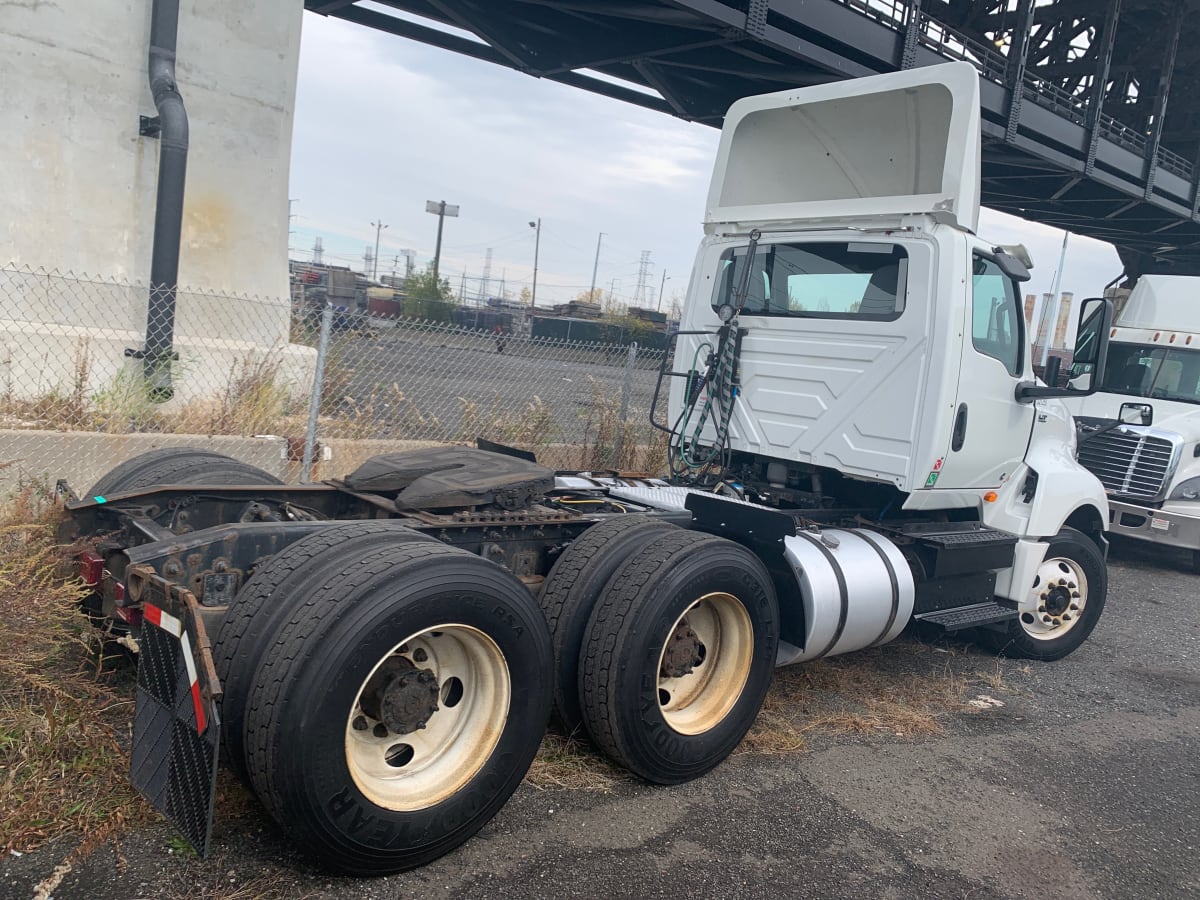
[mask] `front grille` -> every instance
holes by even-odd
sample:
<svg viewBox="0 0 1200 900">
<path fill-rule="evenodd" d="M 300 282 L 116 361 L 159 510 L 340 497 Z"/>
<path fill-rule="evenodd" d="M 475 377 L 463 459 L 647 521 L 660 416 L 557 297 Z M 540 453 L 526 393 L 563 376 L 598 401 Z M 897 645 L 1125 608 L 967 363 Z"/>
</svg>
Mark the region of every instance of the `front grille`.
<svg viewBox="0 0 1200 900">
<path fill-rule="evenodd" d="M 1117 496 L 1141 500 L 1157 500 L 1161 498 L 1176 461 L 1177 443 L 1171 439 L 1125 428 L 1117 428 L 1088 439 L 1081 445 L 1078 456 L 1079 462 L 1098 477 L 1106 491 Z"/>
</svg>

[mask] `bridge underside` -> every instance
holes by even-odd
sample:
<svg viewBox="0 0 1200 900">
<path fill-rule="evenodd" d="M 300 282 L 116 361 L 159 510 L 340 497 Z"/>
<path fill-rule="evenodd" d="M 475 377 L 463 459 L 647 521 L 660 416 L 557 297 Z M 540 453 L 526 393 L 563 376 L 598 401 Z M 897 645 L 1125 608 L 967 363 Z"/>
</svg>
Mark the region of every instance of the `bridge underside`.
<svg viewBox="0 0 1200 900">
<path fill-rule="evenodd" d="M 305 0 L 308 9 L 717 127 L 730 103 L 742 96 L 960 59 L 973 63 L 980 71 L 983 112 L 983 203 L 989 207 L 1113 243 L 1131 276 L 1151 271 L 1200 275 L 1200 14 L 1200 0 L 857 0 L 379 0 Z"/>
</svg>

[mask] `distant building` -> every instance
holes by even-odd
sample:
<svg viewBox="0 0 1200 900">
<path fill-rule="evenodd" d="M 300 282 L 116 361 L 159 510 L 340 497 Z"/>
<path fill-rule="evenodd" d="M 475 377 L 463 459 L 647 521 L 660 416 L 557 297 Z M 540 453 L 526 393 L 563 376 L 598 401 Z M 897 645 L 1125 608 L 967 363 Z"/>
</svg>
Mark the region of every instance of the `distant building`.
<svg viewBox="0 0 1200 900">
<path fill-rule="evenodd" d="M 1071 311 L 1073 296 L 1073 292 L 1062 292 L 1058 310 L 1058 316 L 1054 332 L 1052 347 L 1063 348 L 1067 346 L 1067 336 L 1071 322 Z"/>
</svg>

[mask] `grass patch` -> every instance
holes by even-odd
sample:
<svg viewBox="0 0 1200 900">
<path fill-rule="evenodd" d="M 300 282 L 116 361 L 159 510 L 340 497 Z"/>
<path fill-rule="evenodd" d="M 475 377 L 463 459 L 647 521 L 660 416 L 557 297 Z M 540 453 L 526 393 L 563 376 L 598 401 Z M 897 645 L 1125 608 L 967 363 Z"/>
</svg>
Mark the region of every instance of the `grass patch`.
<svg viewBox="0 0 1200 900">
<path fill-rule="evenodd" d="M 102 666 L 97 637 L 77 608 L 84 589 L 78 581 L 63 577 L 63 550 L 55 544 L 54 521 L 58 516 L 50 499 L 28 488 L 17 495 L 0 520 L 0 810 L 0 858 L 14 850 L 25 852 L 66 833 L 86 835 L 71 856 L 81 858 L 147 812 L 128 782 L 126 750 L 132 713 L 132 683 Z"/>
<path fill-rule="evenodd" d="M 944 718 L 967 709 L 966 700 L 970 679 L 947 660 L 937 670 L 929 671 L 927 664 L 932 648 L 906 639 L 886 646 L 778 670 L 763 709 L 766 713 L 747 737 L 747 748 L 774 752 L 769 749 L 792 736 L 812 732 L 836 734 L 888 734 L 896 736 L 921 736 L 942 734 Z M 913 666 L 918 659 L 926 665 Z"/>
<path fill-rule="evenodd" d="M 548 731 L 544 737 L 538 753 L 525 777 L 525 783 L 540 790 L 555 788 L 573 790 L 606 791 L 619 783 L 633 781 L 630 773 L 607 760 L 584 739 L 565 736 L 554 731 Z"/>
</svg>

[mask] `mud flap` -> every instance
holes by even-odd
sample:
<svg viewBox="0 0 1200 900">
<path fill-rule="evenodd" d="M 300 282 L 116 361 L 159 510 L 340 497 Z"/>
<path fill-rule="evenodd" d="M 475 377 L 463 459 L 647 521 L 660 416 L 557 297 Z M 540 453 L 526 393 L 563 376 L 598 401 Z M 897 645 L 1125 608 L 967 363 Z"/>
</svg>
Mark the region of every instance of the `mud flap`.
<svg viewBox="0 0 1200 900">
<path fill-rule="evenodd" d="M 135 717 L 131 761 L 131 783 L 184 836 L 201 857 L 207 856 L 212 830 L 220 733 L 216 699 L 220 692 L 209 643 L 192 594 L 156 576 L 149 570 L 131 572 L 138 584 L 145 622 L 141 633 Z"/>
</svg>

